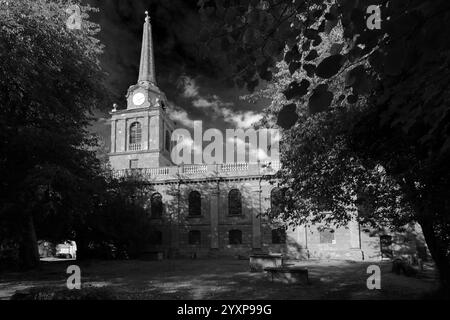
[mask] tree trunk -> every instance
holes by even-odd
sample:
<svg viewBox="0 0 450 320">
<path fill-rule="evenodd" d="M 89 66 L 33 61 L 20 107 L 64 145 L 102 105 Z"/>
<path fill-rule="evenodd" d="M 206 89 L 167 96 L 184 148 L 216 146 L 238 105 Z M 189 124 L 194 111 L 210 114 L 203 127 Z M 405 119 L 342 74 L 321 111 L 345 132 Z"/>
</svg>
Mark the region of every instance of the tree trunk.
<svg viewBox="0 0 450 320">
<path fill-rule="evenodd" d="M 429 250 L 437 268 L 439 272 L 440 283 L 442 292 L 447 295 L 450 295 L 450 263 L 447 251 L 448 250 L 447 246 L 440 241 L 438 236 L 435 233 L 433 221 L 430 221 L 429 219 L 425 219 L 418 222 L 421 226 L 423 234 Z"/>
<path fill-rule="evenodd" d="M 20 257 L 21 267 L 25 269 L 32 269 L 38 267 L 40 262 L 39 255 L 38 245 L 33 218 L 31 213 L 26 213 L 24 216 L 24 227 L 21 239 L 19 250 Z"/>
</svg>

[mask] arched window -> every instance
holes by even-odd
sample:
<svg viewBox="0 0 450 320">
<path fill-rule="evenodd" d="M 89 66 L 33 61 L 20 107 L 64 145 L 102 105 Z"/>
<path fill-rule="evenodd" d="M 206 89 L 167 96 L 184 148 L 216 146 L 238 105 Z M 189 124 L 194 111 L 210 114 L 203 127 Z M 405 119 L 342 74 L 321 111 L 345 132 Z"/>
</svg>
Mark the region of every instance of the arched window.
<svg viewBox="0 0 450 320">
<path fill-rule="evenodd" d="M 285 244 L 286 242 L 286 229 L 284 228 L 280 228 L 272 230 L 272 244 Z"/>
<path fill-rule="evenodd" d="M 171 150 L 171 135 L 169 131 L 166 131 L 165 142 L 165 146 L 166 150 L 170 152 Z"/>
<path fill-rule="evenodd" d="M 234 189 L 229 192 L 228 200 L 229 214 L 230 215 L 241 215 L 242 213 L 242 200 L 241 193 L 238 189 Z"/>
<path fill-rule="evenodd" d="M 189 195 L 189 216 L 200 216 L 201 214 L 201 194 L 197 191 L 191 191 Z"/>
<path fill-rule="evenodd" d="M 238 245 L 242 244 L 242 231 L 240 230 L 230 230 L 229 233 L 229 244 L 232 245 Z"/>
<path fill-rule="evenodd" d="M 162 216 L 163 210 L 163 206 L 162 197 L 160 193 L 154 193 L 151 197 L 151 217 L 154 218 L 161 218 Z"/>
<path fill-rule="evenodd" d="M 271 208 L 271 216 L 274 217 L 278 216 L 281 212 L 282 195 L 281 191 L 282 192 L 280 188 L 274 188 L 271 192 L 270 198 Z"/>
<path fill-rule="evenodd" d="M 141 125 L 139 122 L 135 122 L 131 124 L 130 129 L 130 136 L 129 141 L 130 145 L 132 145 L 141 144 L 142 136 L 142 130 Z"/>
<path fill-rule="evenodd" d="M 201 243 L 201 232 L 197 230 L 191 230 L 193 231 L 189 231 L 188 236 L 188 241 L 189 245 L 200 245 Z"/>
<path fill-rule="evenodd" d="M 152 245 L 161 245 L 162 243 L 162 232 L 158 230 L 155 230 L 151 232 L 149 238 L 149 244 Z"/>
</svg>

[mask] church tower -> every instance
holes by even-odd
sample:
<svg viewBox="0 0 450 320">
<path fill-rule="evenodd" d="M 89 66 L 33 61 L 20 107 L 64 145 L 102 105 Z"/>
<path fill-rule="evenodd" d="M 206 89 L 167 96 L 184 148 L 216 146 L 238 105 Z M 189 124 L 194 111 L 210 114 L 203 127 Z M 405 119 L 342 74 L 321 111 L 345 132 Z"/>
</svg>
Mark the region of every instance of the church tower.
<svg viewBox="0 0 450 320">
<path fill-rule="evenodd" d="M 174 123 L 169 119 L 166 108 L 167 99 L 164 93 L 158 88 L 156 80 L 151 21 L 147 11 L 143 31 L 142 47 L 140 61 L 139 75 L 137 83 L 129 88 L 126 96 L 127 100 L 127 110 L 117 110 L 116 105 L 111 113 L 111 142 L 110 163 L 114 170 L 164 167 L 173 165 L 170 157 L 171 147 L 171 136 L 174 129 Z"/>
</svg>

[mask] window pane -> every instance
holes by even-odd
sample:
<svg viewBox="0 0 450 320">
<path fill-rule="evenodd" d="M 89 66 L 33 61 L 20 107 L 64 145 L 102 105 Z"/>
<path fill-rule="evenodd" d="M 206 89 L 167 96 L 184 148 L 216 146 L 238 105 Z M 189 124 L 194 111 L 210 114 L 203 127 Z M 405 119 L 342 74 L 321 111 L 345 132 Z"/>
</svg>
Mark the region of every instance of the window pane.
<svg viewBox="0 0 450 320">
<path fill-rule="evenodd" d="M 228 203 L 229 207 L 229 215 L 241 215 L 242 213 L 242 203 L 241 194 L 239 190 L 235 189 L 230 191 L 229 195 L 229 199 Z"/>
<path fill-rule="evenodd" d="M 130 127 L 130 144 L 140 144 L 141 142 L 142 135 L 141 124 L 138 122 L 134 122 Z"/>
<path fill-rule="evenodd" d="M 189 215 L 192 216 L 200 216 L 201 214 L 201 195 L 200 193 L 196 191 L 192 191 L 189 195 Z"/>
<path fill-rule="evenodd" d="M 277 188 L 274 188 L 271 193 L 271 216 L 274 217 L 278 216 L 281 212 L 282 211 L 281 208 L 282 198 L 281 189 Z"/>
<path fill-rule="evenodd" d="M 154 218 L 158 218 L 162 217 L 163 207 L 162 198 L 161 194 L 157 193 L 156 193 L 152 195 L 151 200 L 151 217 Z"/>
</svg>

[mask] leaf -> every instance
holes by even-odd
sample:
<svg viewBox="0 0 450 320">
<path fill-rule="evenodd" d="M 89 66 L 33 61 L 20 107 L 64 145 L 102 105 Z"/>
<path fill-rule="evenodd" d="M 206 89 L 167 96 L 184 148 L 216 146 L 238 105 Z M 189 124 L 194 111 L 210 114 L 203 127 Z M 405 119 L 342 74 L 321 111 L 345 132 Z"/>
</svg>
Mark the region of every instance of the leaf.
<svg viewBox="0 0 450 320">
<path fill-rule="evenodd" d="M 316 66 L 313 64 L 305 64 L 304 66 L 303 64 L 303 68 L 307 73 L 308 77 L 312 78 L 313 77 L 314 77 L 316 69 Z"/>
<path fill-rule="evenodd" d="M 298 115 L 296 111 L 296 105 L 294 104 L 290 104 L 283 106 L 278 115 L 277 125 L 286 130 L 287 130 L 294 126 L 298 119 Z"/>
<path fill-rule="evenodd" d="M 312 44 L 314 47 L 315 47 L 321 44 L 322 43 L 322 39 L 320 35 L 317 35 L 317 36 L 314 40 Z"/>
<path fill-rule="evenodd" d="M 344 43 L 333 43 L 330 49 L 330 53 L 331 55 L 340 54 L 345 45 Z"/>
<path fill-rule="evenodd" d="M 317 67 L 316 71 L 316 75 L 322 78 L 328 79 L 329 78 L 337 74 L 342 67 L 344 62 L 344 58 L 341 54 L 337 54 L 328 57 L 323 60 Z"/>
<path fill-rule="evenodd" d="M 314 114 L 326 111 L 329 107 L 330 106 L 334 96 L 332 92 L 328 91 L 328 86 L 325 84 L 324 84 L 317 86 L 314 90 L 309 100 L 309 110 L 311 114 Z"/>
<path fill-rule="evenodd" d="M 294 62 L 291 62 L 289 66 L 289 70 L 291 75 L 295 73 L 295 71 L 297 71 L 301 66 L 302 65 L 301 62 L 297 61 L 292 61 Z"/>
<path fill-rule="evenodd" d="M 313 49 L 314 50 L 311 50 L 305 58 L 306 61 L 311 61 L 317 58 L 318 56 L 318 55 L 317 51 Z"/>
<path fill-rule="evenodd" d="M 314 29 L 306 29 L 304 32 L 304 36 L 309 39 L 311 40 L 315 40 L 316 39 L 318 35 L 318 31 Z"/>
<path fill-rule="evenodd" d="M 296 61 L 301 59 L 301 55 L 298 49 L 298 45 L 294 45 L 291 50 L 287 51 L 285 55 L 284 59 L 287 64 L 289 64 L 293 61 Z"/>
<path fill-rule="evenodd" d="M 302 97 L 307 94 L 310 83 L 308 80 L 303 79 L 299 84 L 297 81 L 294 81 L 289 85 L 287 90 L 283 92 L 286 97 L 286 99 L 290 100 L 294 98 Z"/>
</svg>

